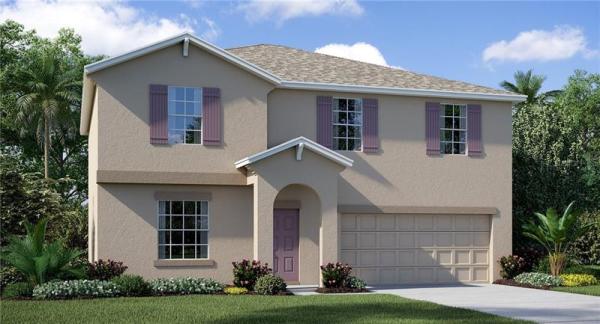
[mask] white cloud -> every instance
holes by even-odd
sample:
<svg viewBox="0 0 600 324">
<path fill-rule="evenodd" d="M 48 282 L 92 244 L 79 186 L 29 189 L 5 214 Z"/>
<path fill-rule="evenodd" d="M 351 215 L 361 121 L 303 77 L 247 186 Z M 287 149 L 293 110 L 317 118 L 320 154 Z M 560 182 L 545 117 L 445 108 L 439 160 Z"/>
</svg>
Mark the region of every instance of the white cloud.
<svg viewBox="0 0 600 324">
<path fill-rule="evenodd" d="M 598 51 L 589 49 L 587 43 L 583 30 L 579 28 L 566 25 L 564 26 L 557 26 L 552 30 L 532 30 L 519 33 L 515 38 L 509 41 L 503 40 L 492 44 L 483 51 L 482 58 L 484 62 L 499 61 L 516 61 L 518 62 L 535 60 L 540 61 L 547 61 L 560 60 L 570 58 L 579 53 L 583 54 L 585 57 L 590 58 L 598 55 Z"/>
<path fill-rule="evenodd" d="M 315 52 L 318 53 L 360 61 L 399 69 L 404 69 L 399 66 L 390 66 L 378 48 L 370 44 L 363 42 L 358 42 L 352 45 L 332 43 L 316 49 Z"/>
<path fill-rule="evenodd" d="M 222 32 L 218 25 L 211 19 L 207 17 L 203 17 L 202 22 L 206 25 L 207 29 L 202 33 L 200 37 L 205 40 L 209 42 L 213 42 L 220 36 Z"/>
<path fill-rule="evenodd" d="M 19 22 L 29 29 L 34 28 L 42 37 L 54 37 L 59 29 L 63 27 L 70 27 L 82 36 L 82 46 L 85 53 L 92 54 L 100 54 L 115 55 L 186 31 L 193 32 L 193 26 L 196 22 L 183 14 L 177 19 L 170 19 L 152 16 L 121 1 L 104 1 L 100 0 L 84 1 L 54 0 L 17 0 L 11 3 L 0 1 L 0 21 L 11 19 Z M 214 22 L 208 23 L 203 20 L 208 27 L 207 33 L 208 37 L 216 38 L 220 32 Z"/>
<path fill-rule="evenodd" d="M 245 12 L 245 16 L 248 21 L 253 22 L 272 19 L 280 23 L 290 19 L 305 16 L 318 16 L 327 14 L 336 15 L 340 15 L 359 16 L 363 14 L 364 10 L 357 0 L 281 0 L 277 1 L 271 0 L 252 0 L 248 2 L 243 2 L 239 4 L 238 9 Z"/>
</svg>

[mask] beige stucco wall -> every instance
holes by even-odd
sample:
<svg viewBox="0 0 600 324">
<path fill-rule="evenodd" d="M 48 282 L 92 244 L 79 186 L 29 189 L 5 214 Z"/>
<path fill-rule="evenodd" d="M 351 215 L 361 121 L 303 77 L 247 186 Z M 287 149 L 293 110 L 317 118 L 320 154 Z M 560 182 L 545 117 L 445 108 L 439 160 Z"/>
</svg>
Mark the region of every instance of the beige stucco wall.
<svg viewBox="0 0 600 324">
<path fill-rule="evenodd" d="M 301 161 L 296 161 L 296 153 L 294 149 L 289 149 L 251 165 L 251 175 L 249 180 L 254 189 L 254 257 L 272 264 L 273 254 L 273 208 L 277 195 L 287 186 L 297 184 L 311 188 L 319 198 L 320 206 L 320 216 L 318 264 L 337 261 L 339 257 L 339 216 L 337 210 L 338 192 L 337 179 L 343 167 L 310 151 L 305 149 Z M 305 269 L 300 271 L 314 271 L 312 275 L 299 278 L 301 284 L 316 284 L 319 282 L 314 280 L 319 274 L 319 268 Z M 314 202 L 301 206 L 309 211 L 317 208 Z"/>
<path fill-rule="evenodd" d="M 499 270 L 495 260 L 500 256 L 511 253 L 511 181 L 512 177 L 511 168 L 511 104 L 507 103 L 460 100 L 430 99 L 413 97 L 364 95 L 276 89 L 270 93 L 268 100 L 268 145 L 273 146 L 294 137 L 303 136 L 316 140 L 316 95 L 327 95 L 361 98 L 366 97 L 379 99 L 379 121 L 380 149 L 379 153 L 341 152 L 346 156 L 354 160 L 354 165 L 342 172 L 339 181 L 339 205 L 347 205 L 459 207 L 495 207 L 499 213 L 492 218 L 491 252 L 490 261 L 493 275 L 497 277 Z M 453 155 L 430 157 L 425 154 L 425 101 L 434 101 L 450 103 L 480 103 L 482 107 L 482 134 L 485 156 L 481 158 Z"/>
<path fill-rule="evenodd" d="M 99 157 L 98 165 L 100 170 L 181 172 L 194 173 L 214 172 L 219 173 L 237 173 L 232 163 L 241 158 L 265 149 L 267 141 L 267 117 L 266 113 L 267 93 L 272 89 L 271 85 L 261 79 L 194 46 L 189 46 L 189 57 L 183 57 L 181 45 L 175 45 L 133 60 L 89 75 L 96 83 L 98 88 L 98 116 L 102 131 L 97 147 L 102 153 Z M 223 113 L 223 147 L 208 147 L 200 145 L 150 145 L 149 140 L 149 84 L 159 84 L 194 87 L 217 87 L 221 89 Z"/>
<path fill-rule="evenodd" d="M 99 238 L 97 258 L 123 261 L 129 268 L 126 272 L 141 275 L 147 278 L 192 276 L 197 277 L 209 277 L 228 284 L 232 281 L 232 261 L 252 257 L 252 188 L 233 186 L 191 186 L 103 184 L 98 186 L 98 205 L 101 213 L 97 223 L 97 229 Z M 155 192 L 196 192 L 209 193 L 211 197 L 209 204 L 209 256 L 216 263 L 212 266 L 174 267 L 154 267 L 154 261 L 158 260 L 157 202 L 154 196 Z"/>
<path fill-rule="evenodd" d="M 319 231 L 321 224 L 321 211 L 320 200 L 316 192 L 308 187 L 300 185 L 291 185 L 281 190 L 276 198 L 276 202 L 281 201 L 297 202 L 300 206 L 299 211 L 299 260 L 297 260 L 299 267 L 299 281 L 306 283 L 315 283 L 319 282 Z"/>
<path fill-rule="evenodd" d="M 98 237 L 97 238 L 96 227 L 98 211 L 97 200 L 97 191 L 96 176 L 98 168 L 98 146 L 99 130 L 97 109 L 98 105 L 97 95 L 95 96 L 93 102 L 93 109 L 91 117 L 88 139 L 88 222 L 88 260 L 93 260 L 97 252 L 96 249 Z"/>
</svg>

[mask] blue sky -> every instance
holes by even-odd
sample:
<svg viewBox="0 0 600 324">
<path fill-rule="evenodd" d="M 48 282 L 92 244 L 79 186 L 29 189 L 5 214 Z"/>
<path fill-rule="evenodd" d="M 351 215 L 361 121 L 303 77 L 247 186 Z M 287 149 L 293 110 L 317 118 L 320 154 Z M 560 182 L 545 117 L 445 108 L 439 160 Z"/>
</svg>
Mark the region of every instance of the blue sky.
<svg viewBox="0 0 600 324">
<path fill-rule="evenodd" d="M 504 79 L 512 80 L 513 71 L 533 68 L 536 73 L 547 75 L 546 90 L 562 87 L 571 73 L 578 68 L 600 73 L 600 2 L 357 2 L 352 0 L 288 2 L 205 2 L 201 1 L 163 2 L 101 1 L 81 2 L 32 0 L 0 1 L 0 20 L 14 19 L 50 38 L 60 26 L 70 26 L 84 36 L 84 50 L 92 54 L 107 53 L 112 55 L 187 29 L 223 48 L 259 43 L 274 43 L 312 51 L 330 44 L 339 44 L 321 49 L 322 52 L 400 67 L 413 71 L 495 87 Z M 360 46 L 351 46 L 357 43 L 367 43 Z"/>
</svg>

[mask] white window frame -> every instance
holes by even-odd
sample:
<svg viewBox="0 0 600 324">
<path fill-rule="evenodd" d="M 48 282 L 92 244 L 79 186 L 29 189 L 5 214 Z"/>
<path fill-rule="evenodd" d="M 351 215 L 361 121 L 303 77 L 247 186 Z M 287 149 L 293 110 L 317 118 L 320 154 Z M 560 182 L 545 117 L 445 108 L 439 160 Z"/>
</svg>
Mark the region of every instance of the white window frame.
<svg viewBox="0 0 600 324">
<path fill-rule="evenodd" d="M 166 200 L 156 200 L 157 216 L 157 221 L 156 225 L 157 233 L 157 259 L 162 260 L 210 260 L 210 204 L 208 200 Z M 168 229 L 160 227 L 160 220 L 161 216 L 173 216 L 171 208 L 168 214 L 160 212 L 160 205 L 161 201 L 178 202 L 182 202 L 182 214 L 175 214 L 175 216 L 181 215 L 182 219 L 182 228 L 173 230 L 172 227 L 172 217 L 169 221 L 170 225 Z M 195 238 L 195 244 L 185 244 L 185 219 L 183 218 L 185 214 L 185 202 L 194 202 L 195 206 L 195 211 L 194 215 L 195 219 L 195 229 L 193 230 Z M 182 244 L 172 244 L 172 231 L 178 231 L 182 232 Z M 186 245 L 194 245 L 194 258 L 185 258 L 184 250 Z M 172 246 L 181 246 L 182 250 L 181 254 L 181 258 L 172 258 Z M 160 258 L 160 249 L 164 246 L 169 246 L 169 258 Z M 160 243 L 160 233 L 169 231 L 169 243 Z M 206 217 L 206 229 L 199 229 L 197 223 L 199 217 Z M 198 232 L 206 232 L 206 244 L 202 244 L 197 241 Z M 198 248 L 202 246 L 206 246 L 206 258 L 198 258 Z M 198 203 L 206 203 L 206 214 L 202 214 L 198 209 Z"/>
<path fill-rule="evenodd" d="M 440 103 L 440 113 L 439 117 L 440 123 L 440 153 L 447 155 L 461 155 L 465 156 L 468 155 L 468 108 L 467 104 L 444 103 Z M 464 107 L 464 117 L 458 116 L 445 116 L 446 108 L 447 104 L 453 106 L 453 115 L 455 107 Z M 460 153 L 460 151 L 457 153 L 452 152 L 447 154 L 443 148 L 449 142 L 452 146 L 454 151 L 454 144 L 464 144 L 464 153 Z M 465 132 L 464 142 L 458 141 L 454 141 L 454 131 Z M 454 118 L 464 119 L 464 128 L 454 128 Z M 450 141 L 446 140 L 442 140 L 442 131 L 452 131 L 452 137 Z M 453 119 L 452 128 L 445 128 L 445 118 L 452 117 Z"/>
<path fill-rule="evenodd" d="M 167 97 L 168 107 L 172 101 L 173 103 L 182 102 L 184 105 L 184 113 L 182 114 L 172 113 L 168 110 L 168 117 L 167 124 L 169 140 L 169 144 L 174 145 L 202 145 L 204 132 L 203 125 L 203 92 L 202 94 L 203 89 L 200 87 L 176 86 L 168 86 Z M 187 129 L 184 123 L 184 129 L 172 129 L 170 126 L 169 119 L 172 117 L 193 117 L 200 118 L 199 130 L 194 130 L 200 133 L 200 143 L 186 143 L 186 133 Z M 188 115 L 186 112 L 186 107 L 187 103 L 198 103 L 199 107 L 200 113 L 199 115 Z M 178 143 L 171 142 L 170 135 L 171 131 L 183 131 L 183 138 L 184 142 Z M 184 100 L 178 100 L 170 97 L 171 89 L 176 89 L 179 88 L 184 88 Z M 186 99 L 185 93 L 189 89 L 197 89 L 199 92 L 199 99 L 190 101 Z"/>
<path fill-rule="evenodd" d="M 344 111 L 344 110 L 335 109 L 332 101 L 332 123 L 331 127 L 332 141 L 332 145 L 335 151 L 356 152 L 362 152 L 363 148 L 364 111 L 363 107 L 363 103 L 361 98 L 344 97 L 333 97 L 332 99 L 333 101 L 342 99 L 347 101 L 350 100 L 360 103 L 360 124 L 349 124 L 347 118 L 345 124 L 336 122 L 337 120 L 337 113 L 342 112 L 349 112 L 348 110 Z M 345 137 L 341 137 L 336 134 L 335 131 L 336 126 L 359 127 L 360 131 L 360 138 L 354 137 L 349 137 L 347 131 Z M 352 150 L 346 149 L 341 149 L 337 148 L 337 139 L 345 139 L 346 141 L 350 139 L 360 139 L 360 147 Z"/>
</svg>

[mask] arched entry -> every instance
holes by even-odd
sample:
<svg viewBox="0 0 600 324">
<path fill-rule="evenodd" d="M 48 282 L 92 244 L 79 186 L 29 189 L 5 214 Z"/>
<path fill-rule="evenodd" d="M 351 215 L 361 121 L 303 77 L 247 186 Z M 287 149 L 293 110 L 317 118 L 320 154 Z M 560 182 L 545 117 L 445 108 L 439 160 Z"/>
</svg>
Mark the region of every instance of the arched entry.
<svg viewBox="0 0 600 324">
<path fill-rule="evenodd" d="M 284 187 L 277 195 L 273 207 L 273 269 L 275 273 L 291 284 L 313 282 L 319 282 L 319 236 L 321 224 L 321 205 L 319 197 L 315 190 L 305 185 L 299 184 L 294 184 Z"/>
</svg>

